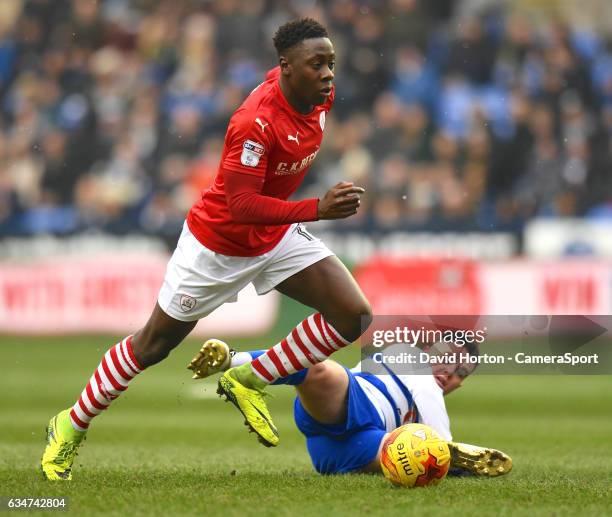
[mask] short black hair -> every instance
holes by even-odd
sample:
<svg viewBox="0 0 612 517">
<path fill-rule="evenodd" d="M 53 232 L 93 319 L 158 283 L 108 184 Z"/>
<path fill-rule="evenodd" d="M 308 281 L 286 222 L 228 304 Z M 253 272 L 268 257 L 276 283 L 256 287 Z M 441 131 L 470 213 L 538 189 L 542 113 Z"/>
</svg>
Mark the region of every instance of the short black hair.
<svg viewBox="0 0 612 517">
<path fill-rule="evenodd" d="M 284 52 L 305 40 L 315 38 L 328 37 L 328 33 L 325 27 L 317 21 L 311 18 L 302 18 L 288 22 L 279 27 L 273 38 L 273 42 L 279 56 Z"/>
</svg>

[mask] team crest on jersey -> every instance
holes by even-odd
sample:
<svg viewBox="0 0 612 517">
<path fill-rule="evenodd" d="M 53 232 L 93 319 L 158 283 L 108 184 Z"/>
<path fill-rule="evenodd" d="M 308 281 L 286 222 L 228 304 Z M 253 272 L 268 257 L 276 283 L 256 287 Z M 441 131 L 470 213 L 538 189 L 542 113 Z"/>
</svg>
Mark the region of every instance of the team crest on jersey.
<svg viewBox="0 0 612 517">
<path fill-rule="evenodd" d="M 319 118 L 319 123 L 322 131 L 324 131 L 326 116 L 325 111 L 321 111 Z"/>
<path fill-rule="evenodd" d="M 259 163 L 260 158 L 264 153 L 264 146 L 258 143 L 251 140 L 246 140 L 243 144 L 243 150 L 241 156 L 241 163 L 245 166 L 252 167 L 256 167 Z"/>
</svg>

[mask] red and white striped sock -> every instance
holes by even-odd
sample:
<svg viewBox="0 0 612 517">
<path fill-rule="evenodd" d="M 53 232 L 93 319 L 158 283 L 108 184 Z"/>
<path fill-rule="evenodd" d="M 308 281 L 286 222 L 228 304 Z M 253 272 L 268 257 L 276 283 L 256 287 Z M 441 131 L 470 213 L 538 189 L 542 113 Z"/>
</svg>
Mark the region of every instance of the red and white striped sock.
<svg viewBox="0 0 612 517">
<path fill-rule="evenodd" d="M 138 363 L 133 353 L 131 341 L 133 336 L 129 336 L 108 350 L 103 357 L 101 362 L 70 412 L 71 423 L 76 430 L 85 431 L 93 418 L 103 412 L 122 392 L 126 390 L 130 381 L 143 370 Z"/>
<path fill-rule="evenodd" d="M 283 340 L 252 361 L 251 366 L 254 373 L 263 381 L 268 383 L 309 367 L 324 360 L 336 351 L 351 343 L 345 339 L 325 320 L 321 314 L 317 313 L 305 319 Z"/>
</svg>

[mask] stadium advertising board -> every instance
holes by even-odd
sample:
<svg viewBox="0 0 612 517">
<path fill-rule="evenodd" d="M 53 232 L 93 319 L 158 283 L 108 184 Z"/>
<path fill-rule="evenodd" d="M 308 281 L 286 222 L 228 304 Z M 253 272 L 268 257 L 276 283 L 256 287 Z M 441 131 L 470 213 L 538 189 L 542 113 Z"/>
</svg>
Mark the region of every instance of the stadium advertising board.
<svg viewBox="0 0 612 517">
<path fill-rule="evenodd" d="M 381 314 L 609 314 L 612 309 L 612 265 L 601 261 L 586 259 L 555 261 L 531 261 L 525 260 L 490 262 L 480 262 L 456 259 L 405 259 L 377 257 L 362 264 L 356 271 L 356 277 L 372 305 L 374 312 Z"/>
<path fill-rule="evenodd" d="M 141 254 L 114 256 L 103 256 L 98 254 L 94 257 L 62 258 L 23 264 L 5 262 L 0 265 L 0 328 L 4 333 L 27 334 L 54 334 L 92 332 L 124 333 L 136 328 L 147 319 L 162 282 L 168 258 L 163 254 Z M 195 332 L 202 335 L 218 332 L 232 335 L 257 334 L 267 332 L 273 324 L 277 313 L 278 293 L 274 292 L 259 298 L 250 286 L 241 292 L 236 303 L 227 303 L 197 324 Z"/>
<path fill-rule="evenodd" d="M 612 310 L 612 265 L 597 260 L 549 261 L 507 261 L 481 262 L 459 259 L 390 258 L 379 256 L 366 261 L 354 273 L 377 314 L 609 314 Z M 57 258 L 26 263 L 4 262 L 0 267 L 0 327 L 5 333 L 27 334 L 95 332 L 127 332 L 146 319 L 156 298 L 166 266 L 166 255 L 150 253 L 145 254 L 124 255 L 120 258 L 109 256 Z M 266 332 L 273 325 L 278 309 L 278 293 L 274 292 L 259 298 L 251 286 L 240 294 L 238 302 L 224 305 L 199 323 L 195 331 L 201 334 L 218 332 L 240 335 Z"/>
</svg>

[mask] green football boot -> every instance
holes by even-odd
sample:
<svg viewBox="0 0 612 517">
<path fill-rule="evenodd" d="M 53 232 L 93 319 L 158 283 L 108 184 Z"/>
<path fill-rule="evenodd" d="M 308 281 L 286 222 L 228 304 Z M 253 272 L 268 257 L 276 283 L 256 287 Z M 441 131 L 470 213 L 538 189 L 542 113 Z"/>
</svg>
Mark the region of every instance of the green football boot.
<svg viewBox="0 0 612 517">
<path fill-rule="evenodd" d="M 74 429 L 70 420 L 70 409 L 66 409 L 51 419 L 46 429 L 47 443 L 41 462 L 41 466 L 44 477 L 49 480 L 56 481 L 70 481 L 72 478 L 72 466 L 78 449 L 86 435 L 86 431 L 79 431 Z"/>
</svg>

